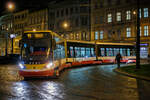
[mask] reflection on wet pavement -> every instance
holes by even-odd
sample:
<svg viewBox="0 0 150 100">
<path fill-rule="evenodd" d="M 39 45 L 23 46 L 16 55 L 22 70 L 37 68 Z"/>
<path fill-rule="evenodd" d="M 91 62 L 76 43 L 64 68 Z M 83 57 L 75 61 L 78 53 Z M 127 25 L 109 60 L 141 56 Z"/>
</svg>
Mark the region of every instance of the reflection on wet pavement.
<svg viewBox="0 0 150 100">
<path fill-rule="evenodd" d="M 0 81 L 4 82 L 5 81 L 18 81 L 23 80 L 23 77 L 19 76 L 18 69 L 16 65 L 2 65 L 4 66 L 0 65 Z"/>
<path fill-rule="evenodd" d="M 78 68 L 65 70 L 61 75 L 59 79 L 46 79 L 40 80 L 42 79 L 36 80 L 12 81 L 11 78 L 9 80 L 5 81 L 1 80 L 0 93 L 0 100 L 149 100 L 150 96 L 149 94 L 150 92 L 150 82 L 136 79 L 120 75 L 112 71 L 117 66 L 113 65 L 97 65 L 99 66 L 94 66 Z M 17 69 L 15 67 L 10 67 L 15 69 L 13 70 L 8 67 L 13 78 L 14 77 L 21 77 L 14 74 L 17 73 Z M 4 71 L 0 71 L 0 73 L 4 73 Z M 0 69 L 0 70 L 4 70 L 5 69 Z"/>
</svg>

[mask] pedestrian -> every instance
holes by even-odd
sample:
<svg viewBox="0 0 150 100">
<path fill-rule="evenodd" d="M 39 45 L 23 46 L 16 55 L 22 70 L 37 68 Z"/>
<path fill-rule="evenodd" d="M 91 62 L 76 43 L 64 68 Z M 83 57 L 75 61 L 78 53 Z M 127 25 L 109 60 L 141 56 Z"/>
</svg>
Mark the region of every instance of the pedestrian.
<svg viewBox="0 0 150 100">
<path fill-rule="evenodd" d="M 115 60 L 117 63 L 117 68 L 120 68 L 120 61 L 122 58 L 122 57 L 120 53 L 119 52 L 116 56 Z"/>
</svg>

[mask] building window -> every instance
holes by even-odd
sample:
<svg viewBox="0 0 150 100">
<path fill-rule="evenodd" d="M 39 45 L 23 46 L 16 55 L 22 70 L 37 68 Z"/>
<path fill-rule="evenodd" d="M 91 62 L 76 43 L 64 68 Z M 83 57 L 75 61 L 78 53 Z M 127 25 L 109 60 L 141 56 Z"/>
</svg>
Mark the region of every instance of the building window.
<svg viewBox="0 0 150 100">
<path fill-rule="evenodd" d="M 117 21 L 121 21 L 121 12 L 117 12 L 116 17 L 117 15 L 116 19 Z"/>
<path fill-rule="evenodd" d="M 148 17 L 148 8 L 144 8 L 144 17 Z"/>
<path fill-rule="evenodd" d="M 98 21 L 99 17 L 97 16 L 95 16 L 95 24 L 98 24 Z"/>
<path fill-rule="evenodd" d="M 87 40 L 87 33 L 86 32 L 82 32 L 81 39 L 83 40 Z"/>
<path fill-rule="evenodd" d="M 126 29 L 126 35 L 127 37 L 131 37 L 131 28 L 129 27 L 127 28 Z"/>
<path fill-rule="evenodd" d="M 140 25 L 140 36 L 142 36 L 142 32 L 141 27 Z"/>
<path fill-rule="evenodd" d="M 77 17 L 75 20 L 75 25 L 76 27 L 79 26 L 79 19 Z"/>
<path fill-rule="evenodd" d="M 65 12 L 67 16 L 69 13 L 68 8 L 66 8 L 66 12 Z"/>
<path fill-rule="evenodd" d="M 81 25 L 88 25 L 88 16 L 82 16 L 81 19 Z"/>
<path fill-rule="evenodd" d="M 120 0 L 117 0 L 116 3 L 116 5 L 119 5 L 120 4 Z"/>
<path fill-rule="evenodd" d="M 100 39 L 103 39 L 104 32 L 102 31 L 100 31 Z"/>
<path fill-rule="evenodd" d="M 98 40 L 98 31 L 96 31 L 95 34 L 95 40 Z"/>
<path fill-rule="evenodd" d="M 103 24 L 104 19 L 103 16 L 100 16 L 100 24 Z"/>
<path fill-rule="evenodd" d="M 126 11 L 126 20 L 131 20 L 131 11 Z"/>
<path fill-rule="evenodd" d="M 79 33 L 77 33 L 76 36 L 76 40 L 79 40 Z"/>
<path fill-rule="evenodd" d="M 103 8 L 103 4 L 104 3 L 100 2 L 100 8 Z"/>
<path fill-rule="evenodd" d="M 130 3 L 131 1 L 130 0 L 126 0 L 126 3 Z"/>
<path fill-rule="evenodd" d="M 110 6 L 112 2 L 112 0 L 107 0 L 108 6 Z"/>
<path fill-rule="evenodd" d="M 70 14 L 73 14 L 74 11 L 73 10 L 75 9 L 71 8 L 70 9 Z"/>
<path fill-rule="evenodd" d="M 112 22 L 112 14 L 108 14 L 107 16 L 108 16 L 107 22 L 109 23 Z"/>
<path fill-rule="evenodd" d="M 144 36 L 148 36 L 148 26 L 144 26 Z"/>
<path fill-rule="evenodd" d="M 61 16 L 64 16 L 64 10 L 62 8 L 61 12 Z"/>
<path fill-rule="evenodd" d="M 141 8 L 139 10 L 139 17 L 141 18 L 142 17 Z"/>
<path fill-rule="evenodd" d="M 98 6 L 96 2 L 95 7 L 95 9 L 98 9 Z"/>
<path fill-rule="evenodd" d="M 57 11 L 56 14 L 57 17 L 59 17 L 59 11 Z"/>
</svg>

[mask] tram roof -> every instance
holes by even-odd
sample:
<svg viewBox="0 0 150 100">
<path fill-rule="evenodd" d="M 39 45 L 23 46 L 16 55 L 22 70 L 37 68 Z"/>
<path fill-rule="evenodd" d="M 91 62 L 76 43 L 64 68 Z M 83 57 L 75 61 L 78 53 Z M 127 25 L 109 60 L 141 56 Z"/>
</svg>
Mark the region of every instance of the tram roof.
<svg viewBox="0 0 150 100">
<path fill-rule="evenodd" d="M 77 43 L 81 43 L 85 44 L 83 43 L 88 44 L 92 44 L 105 45 L 127 45 L 132 46 L 136 44 L 131 43 L 117 43 L 107 42 L 103 42 L 93 41 L 89 41 L 75 40 L 66 40 L 68 42 Z"/>
<path fill-rule="evenodd" d="M 101 45 L 128 45 L 133 46 L 135 44 L 131 43 L 117 43 L 105 42 L 96 42 L 96 44 Z"/>
<path fill-rule="evenodd" d="M 41 30 L 39 31 L 27 31 L 23 32 L 26 34 L 27 33 L 34 33 L 47 32 L 53 35 L 54 36 L 58 37 L 58 38 L 62 40 L 56 43 L 60 43 L 65 41 L 71 43 L 80 43 L 85 44 L 83 43 L 88 44 L 92 44 L 105 45 L 121 45 L 128 46 L 126 45 L 131 46 L 136 45 L 133 43 L 120 43 L 106 42 L 93 41 L 89 41 L 77 40 L 71 40 L 62 38 L 61 36 L 54 32 L 50 30 Z"/>
<path fill-rule="evenodd" d="M 37 33 L 41 33 L 39 32 L 43 33 L 41 32 L 47 32 L 54 36 L 58 37 L 59 39 L 66 40 L 59 35 L 57 34 L 59 33 L 56 33 L 50 30 L 39 30 L 37 31 L 24 31 L 25 34 L 30 33 L 34 33 L 32 34 Z"/>
</svg>

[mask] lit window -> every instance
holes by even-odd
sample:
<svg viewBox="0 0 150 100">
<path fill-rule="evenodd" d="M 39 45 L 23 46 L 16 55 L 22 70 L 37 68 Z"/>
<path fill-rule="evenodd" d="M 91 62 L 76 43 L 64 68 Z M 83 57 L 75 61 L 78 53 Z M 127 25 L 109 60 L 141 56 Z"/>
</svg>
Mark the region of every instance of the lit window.
<svg viewBox="0 0 150 100">
<path fill-rule="evenodd" d="M 70 39 L 74 40 L 72 39 L 74 39 L 74 35 L 71 33 L 70 35 Z"/>
<path fill-rule="evenodd" d="M 76 39 L 79 40 L 79 33 L 76 34 Z"/>
<path fill-rule="evenodd" d="M 96 30 L 95 35 L 95 40 L 98 40 L 98 32 Z"/>
<path fill-rule="evenodd" d="M 126 28 L 126 35 L 127 37 L 131 37 L 131 28 L 127 27 L 129 28 Z"/>
<path fill-rule="evenodd" d="M 148 36 L 148 26 L 144 26 L 144 36 Z"/>
<path fill-rule="evenodd" d="M 100 32 L 100 39 L 103 39 L 103 33 L 105 32 L 101 31 Z"/>
<path fill-rule="evenodd" d="M 108 20 L 107 18 L 108 23 L 112 22 L 112 14 L 108 14 Z"/>
<path fill-rule="evenodd" d="M 117 21 L 121 21 L 121 12 L 117 12 L 116 17 L 117 15 L 116 19 Z"/>
<path fill-rule="evenodd" d="M 144 8 L 144 17 L 148 17 L 148 8 Z"/>
<path fill-rule="evenodd" d="M 130 20 L 131 18 L 131 11 L 126 11 L 126 20 Z"/>
</svg>

